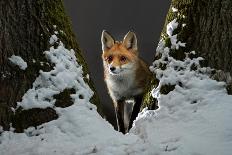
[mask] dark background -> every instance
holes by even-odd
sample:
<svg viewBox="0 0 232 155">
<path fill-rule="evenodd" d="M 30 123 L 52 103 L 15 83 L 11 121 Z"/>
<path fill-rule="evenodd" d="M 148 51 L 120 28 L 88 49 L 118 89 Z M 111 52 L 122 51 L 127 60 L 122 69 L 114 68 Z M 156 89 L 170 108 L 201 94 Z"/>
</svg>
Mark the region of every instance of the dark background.
<svg viewBox="0 0 232 155">
<path fill-rule="evenodd" d="M 148 64 L 151 64 L 153 60 L 156 47 L 158 43 L 161 31 L 163 27 L 168 9 L 170 5 L 170 0 L 122 0 L 64 0 L 67 13 L 70 15 L 74 31 L 77 37 L 78 42 L 89 67 L 90 75 L 94 82 L 102 104 L 104 108 L 104 112 L 107 118 L 111 123 L 115 124 L 113 111 L 112 102 L 107 92 L 103 77 L 103 68 L 101 56 L 102 53 L 101 48 L 101 43 L 100 39 L 102 30 L 107 30 L 113 35 L 116 40 L 121 40 L 126 33 L 130 30 L 132 30 L 136 32 L 138 40 L 138 44 L 140 55 Z"/>
</svg>

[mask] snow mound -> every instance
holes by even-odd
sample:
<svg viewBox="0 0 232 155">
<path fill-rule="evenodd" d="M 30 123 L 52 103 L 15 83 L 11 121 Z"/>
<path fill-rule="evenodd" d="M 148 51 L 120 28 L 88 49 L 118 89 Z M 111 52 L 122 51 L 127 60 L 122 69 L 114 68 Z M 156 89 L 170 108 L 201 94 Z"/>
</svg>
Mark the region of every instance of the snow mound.
<svg viewBox="0 0 232 155">
<path fill-rule="evenodd" d="M 53 69 L 48 72 L 40 71 L 40 75 L 37 78 L 33 84 L 33 88 L 29 89 L 25 94 L 21 102 L 18 102 L 18 106 L 25 108 L 23 109 L 38 108 L 54 107 L 55 99 L 52 98 L 56 94 L 58 94 L 67 88 L 74 88 L 77 93 L 72 95 L 74 102 L 82 103 L 86 103 L 92 97 L 93 93 L 86 83 L 84 82 L 82 74 L 83 74 L 82 67 L 77 63 L 75 53 L 72 49 L 70 50 L 65 48 L 61 41 L 57 48 L 51 47 L 49 51 L 45 51 L 44 53 L 49 61 L 55 65 Z M 80 97 L 81 94 L 81 99 Z"/>
<path fill-rule="evenodd" d="M 160 154 L 168 154 L 177 155 L 196 154 L 203 155 L 220 154 L 227 155 L 231 154 L 232 138 L 232 126 L 229 122 L 232 117 L 232 96 L 228 95 L 225 86 L 225 82 L 218 82 L 209 78 L 208 74 L 211 70 L 210 68 L 200 67 L 200 61 L 204 59 L 200 57 L 191 59 L 186 56 L 186 59 L 182 61 L 176 60 L 168 54 L 176 43 L 176 41 L 172 43 L 171 48 L 165 47 L 165 43 L 162 39 L 157 48 L 157 55 L 159 54 L 161 58 L 155 61 L 154 62 L 150 69 L 160 81 L 158 87 L 152 90 L 152 96 L 158 99 L 159 106 L 160 108 L 156 111 L 144 109 L 139 115 L 135 122 L 131 132 L 139 136 L 147 142 L 159 147 L 159 149 L 154 151 Z M 167 94 L 165 95 L 160 93 L 160 89 L 162 85 L 174 85 L 175 89 Z M 173 37 L 172 32 L 177 28 L 176 19 L 168 24 L 172 29 L 173 28 L 171 33 L 169 28 L 166 34 L 170 33 L 169 38 Z M 160 68 L 160 64 L 165 65 L 166 66 L 164 70 Z M 190 54 L 196 54 L 193 50 Z"/>
<path fill-rule="evenodd" d="M 25 70 L 27 67 L 27 63 L 19 56 L 12 55 L 10 58 L 8 58 L 13 64 L 17 65 L 20 69 Z"/>
<path fill-rule="evenodd" d="M 169 56 L 168 56 L 169 48 L 162 46 L 165 44 L 161 42 L 156 52 L 163 54 L 161 59 L 155 61 L 150 69 L 155 73 L 160 82 L 158 87 L 152 90 L 153 97 L 157 98 L 160 107 L 157 111 L 143 109 L 145 110 L 139 115 L 135 122 L 131 132 L 139 136 L 147 142 L 159 147 L 159 149 L 154 151 L 160 154 L 184 155 L 193 154 L 205 155 L 220 154 L 227 155 L 231 154 L 232 138 L 232 126 L 229 122 L 232 117 L 232 96 L 228 95 L 226 91 L 224 82 L 218 82 L 209 78 L 206 73 L 210 68 L 200 68 L 197 70 L 191 70 L 191 66 L 194 65 L 199 66 L 199 62 L 202 58 L 191 59 L 187 58 L 183 61 L 179 61 Z M 174 90 L 165 95 L 160 93 L 160 89 L 161 85 L 176 85 Z M 166 69 L 162 70 L 157 67 L 159 63 L 166 63 Z M 164 60 L 168 57 L 168 63 Z"/>
<path fill-rule="evenodd" d="M 55 155 L 83 155 L 90 154 L 107 155 L 130 154 L 140 154 L 144 151 L 144 154 L 152 154 L 151 150 L 149 149 L 150 145 L 145 144 L 139 137 L 132 134 L 128 135 L 124 135 L 114 130 L 112 126 L 107 122 L 101 118 L 99 114 L 95 110 L 90 108 L 86 106 L 86 103 L 80 104 L 76 104 L 73 105 L 64 109 L 60 108 L 56 109 L 60 115 L 58 119 L 39 126 L 38 129 L 32 128 L 27 129 L 24 133 L 19 134 L 10 132 L 3 132 L 0 138 L 0 154 L 9 155 L 15 155 L 13 154 L 22 155 Z"/>
</svg>

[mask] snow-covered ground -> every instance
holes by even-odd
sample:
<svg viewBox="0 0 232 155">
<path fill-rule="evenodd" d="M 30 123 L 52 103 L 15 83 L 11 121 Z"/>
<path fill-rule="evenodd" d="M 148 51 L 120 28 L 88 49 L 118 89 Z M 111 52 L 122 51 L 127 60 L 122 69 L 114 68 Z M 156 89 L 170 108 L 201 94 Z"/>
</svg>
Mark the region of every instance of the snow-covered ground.
<svg viewBox="0 0 232 155">
<path fill-rule="evenodd" d="M 163 41 L 161 41 L 156 52 L 162 55 L 161 59 L 155 61 L 150 69 L 155 72 L 160 81 L 160 85 L 156 88 L 152 91 L 152 95 L 158 99 L 160 108 L 156 111 L 144 109 L 137 118 L 131 131 L 125 135 L 114 130 L 113 127 L 96 112 L 96 108 L 89 101 L 93 93 L 88 86 L 83 80 L 83 74 L 81 66 L 76 63 L 76 58 L 73 50 L 66 49 L 62 43 L 57 48 L 51 47 L 50 51 L 45 52 L 47 58 L 56 65 L 53 70 L 49 72 L 45 72 L 41 71 L 39 76 L 34 83 L 32 88 L 23 96 L 23 102 L 17 103 L 26 109 L 36 107 L 53 107 L 55 101 L 52 96 L 59 93 L 66 88 L 74 88 L 77 93 L 72 95 L 75 103 L 71 106 L 66 108 L 54 108 L 59 115 L 58 119 L 41 125 L 36 129 L 32 127 L 25 130 L 25 133 L 15 133 L 11 131 L 3 131 L 0 137 L 0 155 L 86 155 L 90 154 L 103 155 L 220 155 L 231 155 L 232 149 L 232 96 L 227 95 L 223 82 L 218 82 L 209 78 L 207 74 L 208 68 L 199 68 L 195 71 L 190 69 L 192 64 L 199 66 L 199 61 L 203 58 L 197 58 L 192 60 L 187 58 L 183 61 L 178 61 L 169 56 L 169 48 L 165 47 Z M 173 39 L 173 48 L 177 49 L 186 45 L 177 41 L 175 36 L 173 37 L 172 32 L 178 24 L 174 19 L 167 30 L 170 39 Z M 159 90 L 161 84 L 177 84 L 174 90 L 166 95 L 160 94 Z M 166 70 L 161 70 L 156 67 L 159 63 L 167 63 Z"/>
</svg>

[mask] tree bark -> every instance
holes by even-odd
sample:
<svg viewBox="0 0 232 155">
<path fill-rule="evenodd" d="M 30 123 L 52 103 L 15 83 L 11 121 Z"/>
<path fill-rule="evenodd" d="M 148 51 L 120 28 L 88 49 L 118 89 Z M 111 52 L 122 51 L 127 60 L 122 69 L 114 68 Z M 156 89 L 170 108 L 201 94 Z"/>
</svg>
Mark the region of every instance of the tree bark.
<svg viewBox="0 0 232 155">
<path fill-rule="evenodd" d="M 89 70 L 81 53 L 73 32 L 71 26 L 69 18 L 66 16 L 62 0 L 54 0 L 50 1 L 46 0 L 23 0 L 19 1 L 11 0 L 4 0 L 0 2 L 0 57 L 0 126 L 2 126 L 4 130 L 8 130 L 10 126 L 10 122 L 20 133 L 24 128 L 31 126 L 35 126 L 40 124 L 57 118 L 58 116 L 53 108 L 42 109 L 18 110 L 14 113 L 11 107 L 15 108 L 18 102 L 22 100 L 22 97 L 27 90 L 31 88 L 34 81 L 39 74 L 39 70 L 48 71 L 52 70 L 52 66 L 48 64 L 43 52 L 50 48 L 49 39 L 54 33 L 54 31 L 62 30 L 57 36 L 64 44 L 69 49 L 74 49 L 79 64 L 83 66 L 84 76 L 85 78 Z M 7 59 L 13 55 L 16 55 L 22 57 L 27 62 L 28 66 L 26 70 L 21 70 Z M 97 106 L 100 113 L 99 103 L 99 99 L 91 81 L 86 78 L 85 80 L 95 93 L 90 101 Z M 62 108 L 62 103 L 65 104 L 67 97 L 62 97 L 64 94 L 69 95 L 72 91 L 68 90 L 59 96 L 59 103 Z M 30 117 L 35 113 L 38 115 L 36 116 Z"/>
<path fill-rule="evenodd" d="M 168 23 L 177 18 L 178 25 L 177 29 L 172 33 L 177 34 L 177 39 L 182 42 L 186 43 L 186 47 L 181 47 L 177 50 L 173 50 L 170 52 L 171 56 L 178 60 L 182 60 L 185 58 L 185 54 L 195 50 L 196 54 L 195 57 L 203 57 L 205 60 L 201 62 L 201 66 L 208 66 L 217 70 L 222 70 L 222 72 L 217 72 L 215 79 L 221 79 L 227 82 L 227 90 L 230 95 L 232 92 L 232 85 L 230 80 L 223 78 L 226 74 L 232 76 L 232 0 L 172 0 L 161 35 L 161 39 L 165 41 L 165 46 L 170 47 L 170 39 L 166 32 L 166 27 Z M 152 98 L 150 91 L 154 88 L 158 86 L 158 80 L 156 83 L 152 83 L 144 97 L 144 101 L 142 108 L 148 106 L 150 109 L 152 106 L 157 104 L 157 101 Z M 172 90 L 173 90 L 173 86 L 163 86 L 166 94 Z M 177 12 L 173 11 L 173 7 L 174 8 L 179 10 Z M 155 60 L 160 58 L 157 54 Z M 187 26 L 183 26 L 184 23 Z"/>
</svg>

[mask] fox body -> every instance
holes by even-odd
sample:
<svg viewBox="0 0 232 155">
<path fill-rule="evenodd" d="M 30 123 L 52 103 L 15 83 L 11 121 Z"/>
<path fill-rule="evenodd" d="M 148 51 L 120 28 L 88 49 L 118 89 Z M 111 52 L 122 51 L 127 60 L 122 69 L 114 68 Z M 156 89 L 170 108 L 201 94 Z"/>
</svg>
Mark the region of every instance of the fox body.
<svg viewBox="0 0 232 155">
<path fill-rule="evenodd" d="M 136 117 L 140 109 L 140 106 L 142 101 L 142 97 L 147 84 L 150 80 L 151 76 L 151 72 L 149 71 L 148 67 L 144 61 L 138 56 L 137 44 L 137 40 L 136 36 L 134 32 L 128 32 L 125 36 L 122 42 L 116 41 L 114 39 L 108 32 L 104 31 L 103 30 L 101 39 L 103 52 L 102 56 L 104 68 L 104 76 L 107 87 L 110 95 L 113 101 L 116 114 L 116 117 L 118 126 L 118 130 L 124 133 L 128 131 L 129 128 L 131 128 L 133 121 Z M 125 123 L 125 118 L 130 116 L 125 111 L 125 104 L 127 99 L 134 99 L 135 102 L 133 108 L 129 122 Z"/>
</svg>

